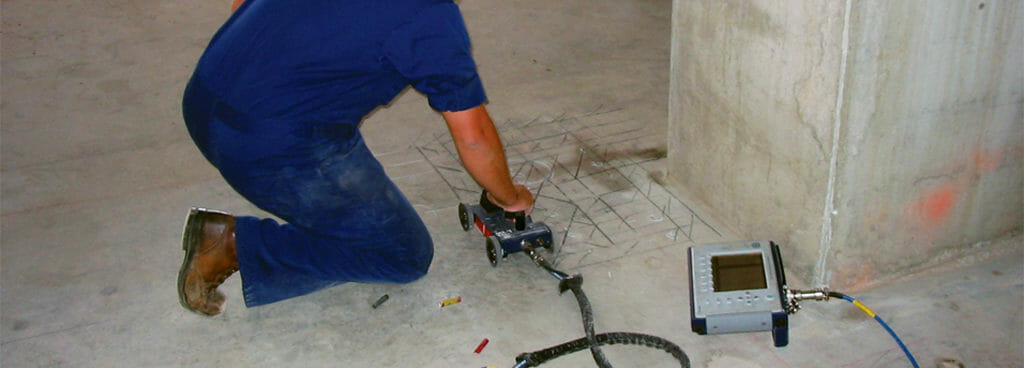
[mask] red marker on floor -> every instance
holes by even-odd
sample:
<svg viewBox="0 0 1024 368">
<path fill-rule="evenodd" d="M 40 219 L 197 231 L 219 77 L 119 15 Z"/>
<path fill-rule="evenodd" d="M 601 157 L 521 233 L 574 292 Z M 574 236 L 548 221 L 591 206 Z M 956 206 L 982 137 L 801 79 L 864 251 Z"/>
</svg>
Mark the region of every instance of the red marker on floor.
<svg viewBox="0 0 1024 368">
<path fill-rule="evenodd" d="M 489 339 L 485 338 L 477 347 L 474 351 L 475 354 L 480 354 L 481 352 L 489 342 Z"/>
</svg>

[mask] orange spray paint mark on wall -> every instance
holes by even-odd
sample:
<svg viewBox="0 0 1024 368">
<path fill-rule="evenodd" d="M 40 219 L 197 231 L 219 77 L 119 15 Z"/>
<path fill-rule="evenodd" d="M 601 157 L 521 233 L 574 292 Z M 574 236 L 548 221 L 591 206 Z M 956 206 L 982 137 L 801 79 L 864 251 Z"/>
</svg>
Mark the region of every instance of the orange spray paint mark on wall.
<svg viewBox="0 0 1024 368">
<path fill-rule="evenodd" d="M 949 216 L 958 201 L 963 189 L 961 185 L 954 183 L 945 183 L 935 188 L 925 192 L 913 205 L 913 213 L 918 216 L 923 225 L 928 228 L 932 228 L 943 224 Z"/>
</svg>

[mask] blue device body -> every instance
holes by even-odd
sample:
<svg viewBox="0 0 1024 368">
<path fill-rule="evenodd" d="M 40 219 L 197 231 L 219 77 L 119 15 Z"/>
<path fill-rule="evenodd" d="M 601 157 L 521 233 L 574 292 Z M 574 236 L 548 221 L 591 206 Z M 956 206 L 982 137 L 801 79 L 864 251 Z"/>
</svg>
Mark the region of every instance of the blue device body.
<svg viewBox="0 0 1024 368">
<path fill-rule="evenodd" d="M 525 247 L 553 249 L 553 237 L 550 228 L 542 222 L 533 222 L 531 217 L 522 213 L 506 213 L 499 207 L 490 203 L 483 193 L 480 205 L 460 203 L 459 208 L 459 217 L 463 230 L 467 231 L 474 226 L 487 238 L 485 244 L 488 258 L 493 267 L 497 267 L 504 258 L 509 254 L 523 251 Z"/>
</svg>

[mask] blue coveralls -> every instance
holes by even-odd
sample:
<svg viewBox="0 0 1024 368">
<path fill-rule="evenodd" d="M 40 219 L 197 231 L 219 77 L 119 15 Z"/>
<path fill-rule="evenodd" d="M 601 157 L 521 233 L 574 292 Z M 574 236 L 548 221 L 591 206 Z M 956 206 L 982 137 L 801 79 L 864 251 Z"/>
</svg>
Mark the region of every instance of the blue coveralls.
<svg viewBox="0 0 1024 368">
<path fill-rule="evenodd" d="M 191 138 L 234 189 L 254 204 L 288 222 L 240 216 L 236 218 L 236 244 L 246 306 L 257 306 L 304 294 L 344 282 L 404 283 L 416 280 L 426 274 L 433 256 L 433 245 L 426 226 L 365 145 L 358 129 L 362 119 L 378 106 L 386 104 L 409 85 L 426 95 L 431 107 L 440 111 L 460 111 L 483 104 L 487 99 L 470 52 L 470 41 L 457 6 L 451 0 L 246 0 L 214 36 L 200 60 L 184 94 L 183 113 Z"/>
</svg>

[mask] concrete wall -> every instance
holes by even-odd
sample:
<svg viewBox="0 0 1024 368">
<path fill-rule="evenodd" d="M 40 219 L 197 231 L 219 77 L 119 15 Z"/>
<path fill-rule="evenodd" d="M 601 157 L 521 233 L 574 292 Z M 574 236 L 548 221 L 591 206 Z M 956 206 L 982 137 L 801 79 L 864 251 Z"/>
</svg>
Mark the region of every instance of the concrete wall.
<svg viewBox="0 0 1024 368">
<path fill-rule="evenodd" d="M 795 0 L 726 1 L 674 0 L 672 62 L 669 110 L 669 177 L 745 238 L 771 238 L 783 245 L 788 271 L 806 283 L 852 290 L 918 271 L 983 248 L 979 244 L 1019 232 L 1024 224 L 1022 193 L 1024 186 L 1024 58 L 1024 1 L 837 1 L 811 2 Z"/>
</svg>

